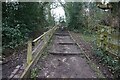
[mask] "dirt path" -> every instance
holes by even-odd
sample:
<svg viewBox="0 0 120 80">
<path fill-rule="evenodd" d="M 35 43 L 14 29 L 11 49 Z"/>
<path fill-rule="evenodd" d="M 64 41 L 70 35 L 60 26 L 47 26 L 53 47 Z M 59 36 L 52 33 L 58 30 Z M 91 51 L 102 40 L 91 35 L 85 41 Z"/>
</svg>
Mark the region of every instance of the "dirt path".
<svg viewBox="0 0 120 80">
<path fill-rule="evenodd" d="M 8 78 L 14 70 L 16 67 L 16 66 L 21 65 L 22 66 L 26 61 L 26 54 L 27 50 L 26 49 L 22 50 L 24 51 L 16 52 L 11 56 L 7 58 L 3 61 L 2 68 L 2 78 Z"/>
<path fill-rule="evenodd" d="M 96 55 L 94 51 L 93 43 L 91 42 L 86 42 L 82 36 L 82 34 L 80 33 L 69 32 L 72 34 L 70 35 L 75 35 L 72 37 L 76 40 L 74 41 L 80 45 L 78 46 L 82 46 L 80 47 L 84 50 L 84 54 L 85 54 L 89 57 L 93 64 L 94 63 L 95 63 L 97 68 L 99 68 L 99 69 L 105 77 L 112 78 L 113 78 L 113 74 L 109 71 L 109 69 L 106 64 L 105 66 L 104 63 L 101 63 L 101 58 Z"/>
<path fill-rule="evenodd" d="M 50 47 L 52 48 L 46 52 L 50 53 L 49 54 L 46 58 L 43 58 L 39 60 L 37 64 L 34 68 L 38 67 L 38 72 L 37 77 L 42 78 L 96 78 L 97 76 L 95 71 L 90 67 L 88 62 L 84 55 L 83 56 L 82 51 L 75 43 L 71 38 L 68 33 L 69 32 L 63 31 L 58 31 L 54 37 L 53 43 Z"/>
</svg>

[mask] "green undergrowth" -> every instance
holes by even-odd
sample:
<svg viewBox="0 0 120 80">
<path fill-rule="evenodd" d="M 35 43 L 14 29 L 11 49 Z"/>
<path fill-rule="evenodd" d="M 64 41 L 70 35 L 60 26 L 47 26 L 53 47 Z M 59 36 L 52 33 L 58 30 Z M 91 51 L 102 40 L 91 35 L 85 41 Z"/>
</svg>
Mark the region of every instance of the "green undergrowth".
<svg viewBox="0 0 120 80">
<path fill-rule="evenodd" d="M 120 77 L 120 73 L 119 75 L 120 71 L 120 61 L 114 58 L 110 55 L 109 54 L 108 52 L 103 50 L 104 49 L 101 49 L 94 45 L 94 50 L 93 48 L 95 55 L 98 55 L 96 56 L 100 58 L 100 59 L 99 63 L 104 65 L 108 65 L 106 66 L 110 69 L 108 70 L 114 75 L 112 76 L 116 78 Z"/>
<path fill-rule="evenodd" d="M 95 35 L 85 34 L 86 33 L 81 33 L 79 31 L 75 32 L 77 31 L 73 31 L 76 33 L 80 33 L 81 34 L 80 35 L 85 42 L 92 43 L 92 47 L 94 47 L 92 49 L 94 50 L 92 50 L 94 54 L 95 55 L 100 59 L 99 62 L 99 63 L 107 66 L 112 74 L 114 75 L 112 76 L 116 78 L 120 77 L 120 73 L 119 75 L 120 71 L 120 61 L 118 60 L 117 60 L 110 55 L 109 54 L 108 52 L 103 49 L 99 48 L 96 44 L 96 40 Z"/>
<path fill-rule="evenodd" d="M 95 65 L 92 61 L 88 61 L 88 62 L 93 70 L 95 71 L 98 78 L 105 78 L 101 71 L 99 69 L 96 65 L 96 63 Z M 82 33 L 78 32 L 75 32 L 74 30 L 74 32 L 79 34 L 80 33 L 80 37 L 86 42 L 93 42 L 94 38 L 93 34 L 91 37 L 89 34 Z"/>
<path fill-rule="evenodd" d="M 80 38 L 81 36 L 83 40 L 87 42 L 91 42 L 94 41 L 95 37 L 95 35 L 91 35 L 91 33 L 86 32 L 82 30 L 75 30 L 77 29 L 73 30 L 73 32 L 78 33 L 80 33 Z"/>
</svg>

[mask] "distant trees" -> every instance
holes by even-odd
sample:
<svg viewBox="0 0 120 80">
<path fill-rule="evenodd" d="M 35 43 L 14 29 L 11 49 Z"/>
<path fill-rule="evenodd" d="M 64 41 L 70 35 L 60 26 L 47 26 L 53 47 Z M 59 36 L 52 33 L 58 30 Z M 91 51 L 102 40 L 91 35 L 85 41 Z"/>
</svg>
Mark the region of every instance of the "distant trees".
<svg viewBox="0 0 120 80">
<path fill-rule="evenodd" d="M 83 30 L 88 31 L 89 30 L 88 27 L 88 23 L 90 23 L 90 17 L 94 15 L 93 14 L 91 11 L 93 9 L 90 10 L 91 7 L 93 7 L 93 8 L 95 7 L 91 6 L 93 4 L 88 5 L 90 4 L 88 3 L 82 2 L 84 3 L 78 2 L 67 2 L 64 4 L 61 3 L 61 4 L 63 7 L 65 12 L 66 18 L 66 22 L 69 29 L 74 30 L 85 31 Z"/>
<path fill-rule="evenodd" d="M 66 22 L 69 29 L 77 29 L 81 27 L 79 25 L 81 25 L 82 26 L 83 24 L 82 24 L 82 19 L 81 18 L 82 16 L 81 16 L 81 10 L 82 10 L 82 3 L 79 3 L 79 2 L 67 2 L 64 4 L 61 3 L 62 6 L 64 7 L 65 15 L 66 15 Z M 81 17 L 80 17 L 81 16 Z"/>
<path fill-rule="evenodd" d="M 119 16 L 120 12 L 120 9 L 119 11 L 120 7 L 120 2 L 110 2 L 110 3 L 112 7 L 113 8 L 111 8 L 107 11 L 106 9 L 106 12 L 104 8 L 104 10 L 100 9 L 97 5 L 99 3 L 93 2 L 94 3 L 88 2 L 82 2 L 84 3 L 78 2 L 69 2 L 63 3 L 59 1 L 61 0 L 58 0 L 63 7 L 65 12 L 66 18 L 66 22 L 69 29 L 73 30 L 75 29 L 89 32 L 89 33 L 93 31 L 94 29 L 95 31 L 96 26 L 99 24 L 117 27 L 119 27 L 120 15 Z"/>
<path fill-rule="evenodd" d="M 114 54 L 118 56 L 120 55 L 119 50 L 120 30 L 120 2 L 112 2 L 108 3 L 110 4 L 108 8 L 103 4 L 99 2 L 101 4 L 100 6 L 96 5 L 99 3 L 95 2 L 76 2 L 67 2 L 63 4 L 64 3 L 60 2 L 63 7 L 65 11 L 66 17 L 67 26 L 70 30 L 78 32 L 83 33 L 89 36 L 92 36 L 93 40 L 92 39 L 91 43 L 94 42 L 96 47 L 93 48 L 98 52 L 95 52 L 95 55 L 98 55 L 100 57 L 101 61 L 107 65 L 108 65 L 111 70 L 112 74 L 113 72 L 114 77 L 119 77 L 120 69 L 120 65 L 119 67 L 120 62 L 110 55 L 111 52 L 114 56 Z M 99 7 L 101 6 L 101 8 Z"/>
</svg>

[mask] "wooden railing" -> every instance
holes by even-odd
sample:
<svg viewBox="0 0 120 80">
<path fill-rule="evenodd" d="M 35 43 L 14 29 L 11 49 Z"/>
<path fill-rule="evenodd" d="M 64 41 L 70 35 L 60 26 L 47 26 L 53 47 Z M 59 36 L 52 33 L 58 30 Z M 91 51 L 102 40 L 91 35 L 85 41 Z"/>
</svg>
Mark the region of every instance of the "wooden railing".
<svg viewBox="0 0 120 80">
<path fill-rule="evenodd" d="M 110 54 L 111 55 L 115 58 L 118 59 L 120 59 L 120 54 L 118 50 L 120 49 L 120 46 L 118 40 L 119 42 L 119 37 L 120 35 L 118 34 L 114 35 L 116 34 L 112 34 L 113 30 L 112 27 L 108 26 L 100 25 L 98 25 L 98 30 L 100 31 L 97 31 L 97 35 L 98 33 L 97 38 L 97 45 L 102 48 L 104 48 L 104 50 L 108 51 Z"/>
<path fill-rule="evenodd" d="M 35 65 L 35 64 L 39 59 L 42 54 L 41 54 L 43 50 L 47 45 L 50 39 L 58 27 L 56 26 L 46 32 L 45 33 L 34 40 L 33 41 L 29 40 L 28 42 L 27 53 L 27 62 L 24 70 L 21 76 L 19 77 L 22 78 L 28 78 L 26 77 L 30 76 L 31 67 L 34 65 Z M 34 46 L 34 50 L 33 48 Z"/>
</svg>

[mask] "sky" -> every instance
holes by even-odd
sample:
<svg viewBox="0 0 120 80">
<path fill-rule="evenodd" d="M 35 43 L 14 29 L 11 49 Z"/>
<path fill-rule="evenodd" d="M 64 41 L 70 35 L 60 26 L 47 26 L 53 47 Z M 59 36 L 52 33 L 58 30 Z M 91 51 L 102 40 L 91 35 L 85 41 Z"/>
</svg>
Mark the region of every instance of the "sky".
<svg viewBox="0 0 120 80">
<path fill-rule="evenodd" d="M 64 10 L 62 6 L 57 7 L 56 9 L 52 9 L 52 11 L 51 12 L 52 14 L 55 14 L 56 17 L 55 17 L 55 20 L 57 20 L 58 21 L 60 17 L 64 17 L 65 18 L 65 13 Z M 105 1 L 105 4 L 107 4 L 109 1 L 111 1 L 111 0 L 101 0 L 102 3 L 104 3 L 104 1 Z M 62 1 L 63 3 L 65 3 L 65 0 L 59 0 Z M 60 5 L 59 2 L 57 0 L 55 0 Z M 95 1 L 95 0 L 89 0 L 91 2 L 91 1 Z M 82 0 L 81 0 L 82 1 Z M 84 0 L 83 0 L 84 1 Z"/>
<path fill-rule="evenodd" d="M 55 14 L 55 19 L 58 21 L 60 17 L 64 17 L 65 19 L 65 13 L 63 9 L 63 7 L 57 7 L 57 8 L 52 10 L 52 12 L 51 10 L 52 14 Z"/>
<path fill-rule="evenodd" d="M 60 3 L 56 1 L 56 3 L 60 5 L 61 6 L 59 6 L 56 8 L 51 10 L 51 13 L 55 15 L 55 20 L 58 21 L 59 21 L 60 17 L 66 18 L 65 17 L 65 13 L 63 8 L 60 4 Z M 63 1 L 64 3 L 64 0 L 60 0 Z"/>
</svg>

